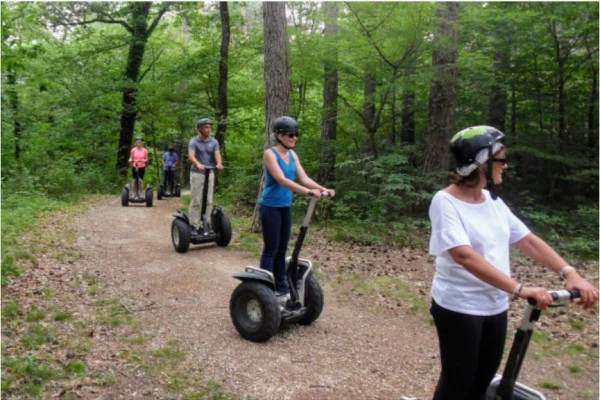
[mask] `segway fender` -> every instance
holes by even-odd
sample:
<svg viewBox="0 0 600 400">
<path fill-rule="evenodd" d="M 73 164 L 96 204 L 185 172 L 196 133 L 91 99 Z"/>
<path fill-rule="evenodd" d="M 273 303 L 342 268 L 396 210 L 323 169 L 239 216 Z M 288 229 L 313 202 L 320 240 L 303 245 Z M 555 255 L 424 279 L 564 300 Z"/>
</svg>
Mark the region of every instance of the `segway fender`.
<svg viewBox="0 0 600 400">
<path fill-rule="evenodd" d="M 177 210 L 172 216 L 176 218 L 177 219 L 183 220 L 185 223 L 189 225 L 190 224 L 189 221 L 188 216 L 185 214 L 180 210 Z"/>
<path fill-rule="evenodd" d="M 253 267 L 246 267 L 244 272 L 233 275 L 233 278 L 238 279 L 244 282 L 257 282 L 265 284 L 273 290 L 275 290 L 274 279 L 273 274 L 268 271 Z"/>
</svg>

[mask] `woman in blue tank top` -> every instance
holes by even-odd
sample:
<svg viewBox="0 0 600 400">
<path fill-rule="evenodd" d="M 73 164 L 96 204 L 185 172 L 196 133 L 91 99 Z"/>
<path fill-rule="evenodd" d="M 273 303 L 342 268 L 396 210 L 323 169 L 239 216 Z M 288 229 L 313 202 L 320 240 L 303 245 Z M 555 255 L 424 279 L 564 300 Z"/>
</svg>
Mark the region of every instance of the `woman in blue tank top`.
<svg viewBox="0 0 600 400">
<path fill-rule="evenodd" d="M 296 144 L 298 137 L 298 124 L 292 117 L 283 116 L 275 120 L 272 131 L 277 144 L 265 150 L 263 158 L 265 166 L 266 178 L 266 185 L 259 201 L 260 205 L 259 213 L 261 220 L 264 245 L 260 263 L 260 267 L 273 273 L 275 278 L 276 290 L 280 302 L 285 303 L 289 297 L 289 290 L 286 280 L 285 258 L 291 232 L 291 206 L 294 193 L 320 195 L 320 192 L 328 192 L 331 199 L 336 195 L 334 190 L 324 188 L 307 176 L 296 154 L 292 149 Z M 301 184 L 295 183 L 296 176 Z"/>
</svg>

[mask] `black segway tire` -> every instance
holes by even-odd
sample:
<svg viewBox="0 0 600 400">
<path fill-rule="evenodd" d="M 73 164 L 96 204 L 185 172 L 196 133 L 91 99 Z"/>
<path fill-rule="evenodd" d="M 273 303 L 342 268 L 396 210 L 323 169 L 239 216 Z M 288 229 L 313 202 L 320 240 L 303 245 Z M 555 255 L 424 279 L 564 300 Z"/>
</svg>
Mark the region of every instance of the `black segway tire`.
<svg viewBox="0 0 600 400">
<path fill-rule="evenodd" d="M 232 236 L 232 229 L 230 220 L 224 212 L 219 213 L 219 233 L 218 231 L 219 236 L 216 242 L 218 246 L 222 247 L 226 247 L 230 243 Z"/>
<path fill-rule="evenodd" d="M 151 188 L 147 188 L 145 194 L 145 199 L 147 208 L 148 207 L 152 207 L 153 203 L 153 192 Z"/>
<path fill-rule="evenodd" d="M 310 325 L 319 317 L 323 309 L 324 303 L 324 296 L 322 288 L 318 280 L 313 273 L 310 273 L 305 282 L 305 297 L 304 302 L 307 310 L 303 318 L 298 321 L 299 324 L 304 325 Z"/>
<path fill-rule="evenodd" d="M 124 187 L 122 191 L 121 198 L 121 202 L 123 207 L 124 207 L 128 206 L 129 202 L 129 191 L 127 187 Z"/>
<path fill-rule="evenodd" d="M 190 229 L 186 222 L 180 219 L 175 218 L 172 223 L 171 232 L 172 242 L 174 247 L 177 252 L 181 253 L 185 253 L 189 249 L 191 233 L 190 235 Z"/>
<path fill-rule="evenodd" d="M 235 327 L 241 336 L 246 339 L 255 342 L 264 342 L 277 333 L 281 322 L 281 309 L 274 292 L 264 284 L 256 282 L 243 282 L 233 291 L 230 301 L 230 316 Z"/>
<path fill-rule="evenodd" d="M 163 195 L 164 191 L 163 184 L 159 185 L 157 193 L 157 200 L 162 200 Z"/>
</svg>

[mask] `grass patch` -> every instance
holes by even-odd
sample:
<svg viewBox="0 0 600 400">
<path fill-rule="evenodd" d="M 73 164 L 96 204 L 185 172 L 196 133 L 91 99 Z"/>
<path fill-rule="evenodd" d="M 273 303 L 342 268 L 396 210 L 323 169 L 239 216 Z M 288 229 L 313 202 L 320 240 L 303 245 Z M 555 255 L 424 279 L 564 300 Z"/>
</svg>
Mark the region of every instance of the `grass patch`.
<svg viewBox="0 0 600 400">
<path fill-rule="evenodd" d="M 59 322 L 71 320 L 73 317 L 74 316 L 70 313 L 66 312 L 56 312 L 52 317 L 53 320 Z"/>
<path fill-rule="evenodd" d="M 43 311 L 39 310 L 37 306 L 33 305 L 32 304 L 29 311 L 26 316 L 25 320 L 28 322 L 37 322 L 42 320 L 45 318 L 45 314 Z"/>
<path fill-rule="evenodd" d="M 396 304 L 401 307 L 408 307 L 411 313 L 418 315 L 429 316 L 429 307 L 428 303 L 422 296 L 415 292 L 413 287 L 399 278 L 391 277 L 372 277 L 368 275 L 360 273 L 354 273 L 350 275 L 344 275 L 340 273 L 336 279 L 335 284 L 342 292 L 349 296 L 362 296 L 366 297 L 381 296 Z"/>
<path fill-rule="evenodd" d="M 63 367 L 63 371 L 68 375 L 76 375 L 80 377 L 82 377 L 86 376 L 86 366 L 83 362 L 79 360 L 75 360 L 68 363 Z"/>
<path fill-rule="evenodd" d="M 558 390 L 562 389 L 562 387 L 563 387 L 561 383 L 547 380 L 542 382 L 541 381 L 540 385 L 542 388 L 555 391 Z"/>
</svg>

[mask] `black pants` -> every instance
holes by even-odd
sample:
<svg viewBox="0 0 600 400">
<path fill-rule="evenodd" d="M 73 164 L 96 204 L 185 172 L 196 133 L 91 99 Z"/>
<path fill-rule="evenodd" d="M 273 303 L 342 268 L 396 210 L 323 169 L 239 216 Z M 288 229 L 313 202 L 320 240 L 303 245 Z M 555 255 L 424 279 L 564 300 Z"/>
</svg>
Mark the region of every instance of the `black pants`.
<svg viewBox="0 0 600 400">
<path fill-rule="evenodd" d="M 506 338 L 507 322 L 507 311 L 491 316 L 476 316 L 459 313 L 445 309 L 433 301 L 430 312 L 434 319 L 438 334 L 441 360 L 441 374 L 434 395 L 434 400 L 483 400 L 488 386 L 497 371 L 501 361 Z"/>
<path fill-rule="evenodd" d="M 175 178 L 175 170 L 165 170 L 167 169 L 163 170 L 163 187 L 165 191 L 174 192 Z M 167 189 L 170 188 L 170 190 Z"/>
</svg>

